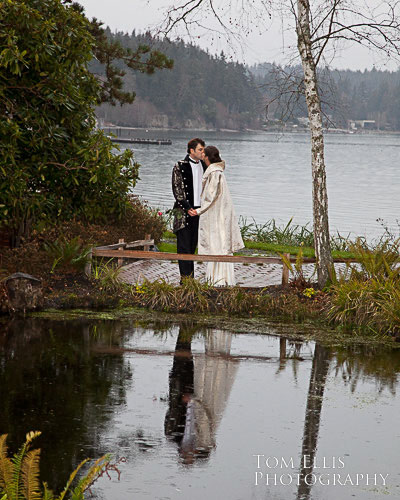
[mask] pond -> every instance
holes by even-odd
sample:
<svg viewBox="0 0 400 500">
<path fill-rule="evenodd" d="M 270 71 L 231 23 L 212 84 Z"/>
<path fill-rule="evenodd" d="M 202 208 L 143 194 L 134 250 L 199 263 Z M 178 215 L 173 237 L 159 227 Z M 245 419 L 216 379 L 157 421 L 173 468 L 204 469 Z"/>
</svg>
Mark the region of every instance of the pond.
<svg viewBox="0 0 400 500">
<path fill-rule="evenodd" d="M 43 431 L 36 443 L 42 450 L 42 479 L 59 492 L 73 468 L 85 457 L 98 457 L 109 451 L 119 463 L 120 479 L 114 473 L 111 480 L 102 477 L 92 490 L 97 497 L 107 499 L 223 499 L 236 500 L 287 499 L 366 499 L 398 498 L 400 493 L 400 473 L 398 465 L 400 400 L 399 394 L 400 351 L 387 346 L 356 343 L 349 346 L 327 346 L 311 341 L 298 341 L 278 334 L 273 325 L 266 325 L 263 334 L 242 334 L 202 327 L 193 322 L 149 326 L 132 318 L 121 320 L 55 320 L 28 318 L 0 324 L 0 433 L 8 433 L 10 447 L 15 450 L 30 429 Z"/>
</svg>

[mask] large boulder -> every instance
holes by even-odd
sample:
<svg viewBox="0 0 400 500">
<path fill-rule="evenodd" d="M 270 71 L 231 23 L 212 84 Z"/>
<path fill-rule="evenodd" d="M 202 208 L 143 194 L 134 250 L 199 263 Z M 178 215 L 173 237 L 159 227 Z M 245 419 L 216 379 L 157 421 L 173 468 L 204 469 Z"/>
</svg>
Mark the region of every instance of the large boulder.
<svg viewBox="0 0 400 500">
<path fill-rule="evenodd" d="M 40 308 L 43 304 L 43 292 L 41 280 L 25 273 L 17 272 L 5 279 L 5 284 L 8 297 L 9 306 L 12 312 L 24 312 Z"/>
</svg>

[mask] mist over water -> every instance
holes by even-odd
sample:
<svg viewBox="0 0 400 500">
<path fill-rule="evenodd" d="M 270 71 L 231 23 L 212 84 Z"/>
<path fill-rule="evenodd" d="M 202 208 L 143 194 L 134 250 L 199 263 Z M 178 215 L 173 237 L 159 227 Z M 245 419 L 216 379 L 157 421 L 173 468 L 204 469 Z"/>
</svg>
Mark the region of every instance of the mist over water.
<svg viewBox="0 0 400 500">
<path fill-rule="evenodd" d="M 132 144 L 136 160 L 141 164 L 140 180 L 133 191 L 154 206 L 164 209 L 171 208 L 173 203 L 171 188 L 171 173 L 174 162 L 185 157 L 187 141 L 194 136 L 201 136 L 208 145 L 216 145 L 220 150 L 222 158 L 226 160 L 226 174 L 233 198 L 237 215 L 263 223 L 273 218 L 283 225 L 293 216 L 295 223 L 303 225 L 312 221 L 310 138 L 306 133 L 286 134 L 258 132 L 214 132 L 192 131 L 139 130 L 130 132 L 132 137 L 170 138 L 174 143 L 170 146 Z M 392 231 L 398 233 L 398 226 L 396 220 L 400 218 L 400 178 L 398 174 L 400 147 L 400 135 L 327 135 L 325 139 L 330 226 L 331 233 L 338 231 L 344 236 L 348 234 L 365 236 L 370 239 L 380 236 L 384 230 L 377 219 L 382 219 Z"/>
</svg>

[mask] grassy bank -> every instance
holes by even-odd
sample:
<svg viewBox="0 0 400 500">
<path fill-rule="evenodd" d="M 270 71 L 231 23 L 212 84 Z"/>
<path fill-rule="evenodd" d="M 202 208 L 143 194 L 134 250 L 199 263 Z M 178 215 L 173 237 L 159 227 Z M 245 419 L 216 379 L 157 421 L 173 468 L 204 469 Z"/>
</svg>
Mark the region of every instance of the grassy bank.
<svg viewBox="0 0 400 500">
<path fill-rule="evenodd" d="M 258 253 L 265 253 L 274 255 L 288 253 L 295 256 L 299 254 L 301 250 L 304 257 L 315 257 L 315 250 L 311 247 L 298 246 L 286 244 L 262 242 L 250 240 L 244 240 L 245 248 L 250 250 L 254 250 Z M 167 252 L 176 253 L 177 249 L 176 242 L 175 243 L 176 238 L 175 234 L 169 231 L 163 232 L 163 240 L 158 244 L 158 249 L 163 252 Z M 335 258 L 351 259 L 355 258 L 355 254 L 353 252 L 344 250 L 333 250 L 331 255 Z M 239 254 L 244 252 L 238 252 Z"/>
<path fill-rule="evenodd" d="M 120 271 L 112 261 L 93 261 L 92 276 L 86 277 L 81 270 L 86 261 L 85 247 L 89 244 L 101 244 L 114 243 L 119 235 L 127 240 L 139 239 L 144 231 L 150 231 L 149 225 L 141 229 L 140 235 L 130 228 L 125 228 L 126 233 L 121 232 L 122 228 L 93 226 L 72 222 L 62 228 L 71 233 L 70 240 L 64 235 L 58 237 L 55 228 L 40 233 L 22 248 L 8 251 L 2 261 L 2 274 L 8 275 L 15 271 L 23 271 L 41 278 L 43 282 L 45 308 L 68 309 L 84 308 L 103 309 L 133 307 L 173 314 L 207 315 L 264 321 L 308 323 L 354 335 L 369 335 L 383 338 L 400 340 L 400 272 L 399 241 L 390 236 L 369 247 L 365 241 L 347 242 L 345 250 L 341 250 L 340 256 L 350 256 L 357 260 L 357 265 L 348 265 L 346 275 L 335 277 L 329 287 L 319 290 L 301 274 L 301 265 L 289 287 L 271 286 L 262 289 L 226 288 L 216 288 L 192 279 L 186 280 L 182 286 L 175 286 L 165 281 L 147 282 L 134 286 L 121 283 L 119 279 Z M 306 247 L 267 242 L 247 241 L 246 248 L 272 253 L 301 252 L 307 257 Z M 147 211 L 139 206 L 138 217 L 148 216 L 148 222 L 153 224 L 152 233 L 160 239 L 163 232 L 163 222 L 156 213 Z M 176 251 L 173 233 L 163 233 L 164 238 L 169 239 L 158 244 L 161 251 Z M 4 283 L 0 283 L 0 309 L 4 312 L 12 312 L 8 306 Z"/>
</svg>

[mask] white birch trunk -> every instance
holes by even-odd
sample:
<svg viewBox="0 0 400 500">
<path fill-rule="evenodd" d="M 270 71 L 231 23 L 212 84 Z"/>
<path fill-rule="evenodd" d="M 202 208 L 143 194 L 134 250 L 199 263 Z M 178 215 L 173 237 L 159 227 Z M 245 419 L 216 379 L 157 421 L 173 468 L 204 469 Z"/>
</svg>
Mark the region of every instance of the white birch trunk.
<svg viewBox="0 0 400 500">
<path fill-rule="evenodd" d="M 317 85 L 317 79 L 315 63 L 311 47 L 310 24 L 310 0 L 297 0 L 297 28 L 298 48 L 301 58 L 304 75 L 305 94 L 310 126 L 311 136 L 312 162 L 313 208 L 313 225 L 317 266 L 318 283 L 321 288 L 327 283 L 333 269 L 333 262 L 331 254 L 328 217 L 328 202 L 326 182 L 326 175 L 324 157 L 324 140 L 322 126 L 321 103 Z"/>
</svg>

